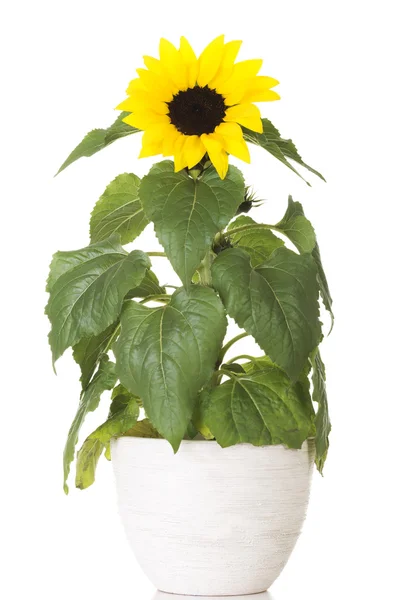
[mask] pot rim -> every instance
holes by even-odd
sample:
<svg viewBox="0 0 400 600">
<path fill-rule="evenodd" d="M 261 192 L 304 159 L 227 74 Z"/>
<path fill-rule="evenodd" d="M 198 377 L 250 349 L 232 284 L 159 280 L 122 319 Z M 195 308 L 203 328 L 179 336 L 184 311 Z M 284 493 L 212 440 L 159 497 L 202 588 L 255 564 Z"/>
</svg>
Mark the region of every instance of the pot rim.
<svg viewBox="0 0 400 600">
<path fill-rule="evenodd" d="M 218 446 L 222 449 L 232 448 L 236 446 L 250 446 L 256 448 L 261 448 L 282 447 L 289 450 L 301 450 L 301 448 L 291 448 L 282 443 L 278 444 L 255 445 L 247 442 L 241 442 L 224 447 L 219 444 L 215 439 L 211 440 L 203 439 L 198 439 L 188 440 L 184 439 L 181 441 L 181 445 L 203 444 L 206 443 Z M 136 436 L 123 436 L 114 437 L 111 439 L 111 443 L 115 443 L 116 441 L 125 439 L 128 440 L 143 440 L 151 442 L 160 442 L 167 443 L 169 446 L 170 444 L 167 439 L 163 438 L 156 438 Z M 315 441 L 315 436 L 310 436 L 304 440 L 303 444 L 309 441 Z"/>
</svg>

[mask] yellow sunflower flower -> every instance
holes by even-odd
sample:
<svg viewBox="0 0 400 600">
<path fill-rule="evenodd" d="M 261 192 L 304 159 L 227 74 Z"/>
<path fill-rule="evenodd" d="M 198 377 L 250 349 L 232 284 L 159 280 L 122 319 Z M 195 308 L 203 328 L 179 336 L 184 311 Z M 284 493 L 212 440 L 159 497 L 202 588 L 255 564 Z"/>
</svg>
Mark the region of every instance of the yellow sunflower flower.
<svg viewBox="0 0 400 600">
<path fill-rule="evenodd" d="M 207 154 L 222 180 L 228 171 L 228 153 L 246 162 L 250 162 L 248 147 L 244 140 L 241 126 L 257 132 L 263 132 L 259 108 L 253 103 L 278 100 L 280 96 L 271 89 L 279 83 L 269 76 L 258 76 L 263 60 L 257 59 L 234 63 L 242 42 L 237 40 L 225 43 L 223 34 L 209 44 L 198 58 L 186 38 L 181 37 L 179 49 L 165 39 L 160 40 L 159 59 L 144 55 L 145 68 L 137 69 L 138 77 L 131 81 L 127 90 L 128 98 L 118 105 L 117 109 L 131 113 L 123 119 L 127 124 L 144 131 L 140 157 L 148 157 L 160 154 L 174 157 L 175 171 L 193 167 Z"/>
</svg>

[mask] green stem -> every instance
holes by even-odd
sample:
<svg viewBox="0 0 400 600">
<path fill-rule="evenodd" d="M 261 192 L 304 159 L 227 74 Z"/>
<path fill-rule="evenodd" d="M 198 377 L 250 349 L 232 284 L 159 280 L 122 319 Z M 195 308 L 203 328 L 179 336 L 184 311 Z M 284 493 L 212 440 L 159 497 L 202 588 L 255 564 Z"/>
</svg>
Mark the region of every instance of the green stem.
<svg viewBox="0 0 400 600">
<path fill-rule="evenodd" d="M 167 294 L 162 294 L 158 295 L 150 295 L 141 300 L 140 303 L 144 303 L 150 301 L 161 301 L 166 302 L 170 300 L 171 298 L 171 296 Z"/>
<path fill-rule="evenodd" d="M 220 368 L 215 371 L 209 384 L 211 388 L 214 388 L 220 385 L 221 379 L 223 375 L 226 375 L 232 378 L 232 373 L 228 370 L 223 369 L 225 368 Z"/>
<path fill-rule="evenodd" d="M 249 355 L 243 354 L 236 356 L 233 358 L 226 361 L 226 364 L 231 364 L 235 362 L 236 360 L 241 359 L 247 359 L 251 361 L 252 361 L 256 358 Z"/>
<path fill-rule="evenodd" d="M 111 348 L 114 342 L 118 336 L 121 330 L 121 325 L 119 322 L 116 328 L 103 351 L 102 354 L 107 354 Z M 81 393 L 81 397 L 83 395 L 88 386 L 92 382 L 94 377 L 96 373 L 94 373 L 91 378 L 85 389 L 82 389 Z"/>
<path fill-rule="evenodd" d="M 223 376 L 221 375 L 226 375 L 232 378 L 233 374 L 230 370 L 222 368 L 221 368 L 217 370 L 214 375 L 218 376 L 218 380 L 219 379 Z"/>
<path fill-rule="evenodd" d="M 109 340 L 103 352 L 105 353 L 103 354 L 107 354 L 115 340 L 118 336 L 120 332 L 121 328 L 121 324 L 119 323 Z"/>
<path fill-rule="evenodd" d="M 205 286 L 211 287 L 212 283 L 211 272 L 211 251 L 207 251 L 207 252 L 198 269 L 201 284 Z"/>
<path fill-rule="evenodd" d="M 166 254 L 163 252 L 146 252 L 148 256 L 159 257 L 166 257 Z"/>
<path fill-rule="evenodd" d="M 223 360 L 224 357 L 226 353 L 231 347 L 234 344 L 241 339 L 248 336 L 249 334 L 245 332 L 244 332 L 240 334 L 231 339 L 228 343 L 223 346 L 219 354 L 218 361 L 218 365 L 222 364 Z"/>
</svg>

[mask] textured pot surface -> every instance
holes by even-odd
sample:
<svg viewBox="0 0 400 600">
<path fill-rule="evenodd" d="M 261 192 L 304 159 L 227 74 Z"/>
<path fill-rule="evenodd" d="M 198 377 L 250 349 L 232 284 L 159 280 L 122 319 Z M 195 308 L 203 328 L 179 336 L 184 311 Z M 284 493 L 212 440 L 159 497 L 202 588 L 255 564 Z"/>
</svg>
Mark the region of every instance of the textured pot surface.
<svg viewBox="0 0 400 600">
<path fill-rule="evenodd" d="M 246 443 L 223 449 L 215 441 L 183 441 L 176 456 L 166 440 L 123 437 L 112 441 L 112 460 L 115 474 L 120 514 L 129 540 L 138 561 L 150 581 L 160 590 L 176 594 L 212 596 L 253 594 L 267 590 L 279 575 L 287 561 L 299 536 L 307 508 L 314 457 L 314 445 L 312 441 L 305 442 L 301 450 L 291 450 L 281 446 L 255 447 Z"/>
</svg>

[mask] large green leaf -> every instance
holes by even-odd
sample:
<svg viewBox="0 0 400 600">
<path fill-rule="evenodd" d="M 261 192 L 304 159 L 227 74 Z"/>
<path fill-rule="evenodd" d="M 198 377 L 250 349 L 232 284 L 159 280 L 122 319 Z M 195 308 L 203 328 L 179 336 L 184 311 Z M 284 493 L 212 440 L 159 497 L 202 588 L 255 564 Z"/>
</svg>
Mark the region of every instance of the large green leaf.
<svg viewBox="0 0 400 600">
<path fill-rule="evenodd" d="M 143 230 L 148 223 L 146 218 L 138 196 L 138 188 L 141 180 L 135 175 L 130 173 L 126 173 L 116 177 L 107 187 L 105 191 L 96 204 L 91 214 L 90 227 L 91 242 L 98 242 L 108 238 L 114 233 L 118 233 L 121 237 L 121 244 L 127 244 L 133 241 Z"/>
<path fill-rule="evenodd" d="M 257 133 L 245 128 L 243 130 L 245 140 L 261 147 L 266 150 L 310 185 L 294 167 L 288 159 L 293 161 L 305 168 L 325 181 L 324 177 L 317 171 L 305 163 L 298 152 L 292 140 L 282 138 L 279 132 L 269 120 L 265 118 L 262 119 L 263 127 L 263 133 Z"/>
<path fill-rule="evenodd" d="M 141 283 L 150 264 L 148 256 L 139 250 L 135 250 L 128 255 L 113 236 L 108 240 L 78 251 L 76 255 L 76 265 L 70 268 L 57 278 L 50 276 L 50 280 L 55 282 L 51 285 L 50 297 L 46 308 L 52 327 L 49 336 L 54 362 L 62 355 L 65 349 L 78 343 L 84 337 L 97 336 L 118 319 L 125 295 L 133 288 Z M 56 262 L 56 268 L 58 272 L 61 262 Z M 69 262 L 73 261 L 69 252 Z"/>
<path fill-rule="evenodd" d="M 145 298 L 149 296 L 156 295 L 165 294 L 166 290 L 164 286 L 160 286 L 159 281 L 157 277 L 152 270 L 148 270 L 145 276 L 140 285 L 129 291 L 126 298 Z"/>
<path fill-rule="evenodd" d="M 120 243 L 120 237 L 117 235 L 113 235 L 107 240 L 92 244 L 81 249 L 69 251 L 58 251 L 53 255 L 49 270 L 47 282 L 46 291 L 51 292 L 56 281 L 64 274 L 79 265 L 103 255 L 107 253 L 114 254 L 117 252 L 125 252 Z"/>
<path fill-rule="evenodd" d="M 113 402 L 110 407 L 110 411 L 109 416 L 112 415 L 115 410 L 119 410 L 122 404 L 124 405 L 128 403 L 128 401 L 135 399 L 137 403 L 140 403 L 140 400 L 138 396 L 133 394 L 128 390 L 120 383 L 113 389 L 111 397 Z"/>
<path fill-rule="evenodd" d="M 256 268 L 252 268 L 248 254 L 239 248 L 228 249 L 218 256 L 212 266 L 213 285 L 217 289 L 230 316 L 251 335 L 271 359 L 288 374 L 291 379 L 296 380 L 302 371 L 310 353 L 317 345 L 321 336 L 321 328 L 319 320 L 318 293 L 315 262 L 309 254 L 299 255 L 283 247 L 277 249 L 268 260 Z"/>
<path fill-rule="evenodd" d="M 162 438 L 162 437 L 153 426 L 148 418 L 142 420 L 137 422 L 132 428 L 126 431 L 122 436 L 131 437 L 149 438 L 158 439 Z"/>
<path fill-rule="evenodd" d="M 202 176 L 195 181 L 184 171 L 175 174 L 172 161 L 162 161 L 152 167 L 149 174 L 142 179 L 139 191 L 141 201 L 148 219 L 154 222 L 156 234 L 175 270 L 186 287 L 190 285 L 192 276 L 211 245 L 215 234 L 224 228 L 235 214 L 239 205 L 243 200 L 245 187 L 243 177 L 239 170 L 231 166 L 225 179 L 221 180 L 214 168 L 208 168 Z"/>
<path fill-rule="evenodd" d="M 85 489 L 91 485 L 95 479 L 95 473 L 98 461 L 104 449 L 113 437 L 120 436 L 135 425 L 139 416 L 139 405 L 135 399 L 128 399 L 124 402 L 122 396 L 118 396 L 113 402 L 110 409 L 110 414 L 107 420 L 101 425 L 86 439 L 78 453 L 77 458 L 76 477 L 75 484 L 77 488 Z"/>
<path fill-rule="evenodd" d="M 269 230 L 265 228 L 258 229 L 249 229 L 229 235 L 232 246 L 244 249 L 249 254 L 252 266 L 255 267 L 262 263 L 278 248 L 284 246 L 284 242 Z M 228 235 L 230 230 L 243 227 L 253 226 L 257 227 L 257 223 L 249 216 L 240 216 L 230 224 L 227 230 Z"/>
<path fill-rule="evenodd" d="M 106 356 L 101 361 L 98 370 L 96 374 L 84 393 L 81 396 L 79 407 L 68 434 L 67 440 L 64 451 L 63 463 L 64 465 L 64 491 L 68 494 L 68 488 L 67 481 L 70 470 L 70 465 L 74 459 L 76 443 L 78 442 L 79 432 L 83 422 L 88 412 L 94 411 L 98 406 L 101 395 L 105 390 L 111 390 L 114 386 L 116 382 L 115 367 L 114 363 L 110 362 Z"/>
<path fill-rule="evenodd" d="M 280 369 L 266 366 L 244 375 L 230 375 L 230 379 L 213 390 L 203 405 L 203 420 L 221 446 L 225 447 L 240 443 L 250 443 L 256 446 L 278 444 L 284 444 L 291 448 L 299 448 L 307 437 L 311 427 L 313 411 L 311 400 L 305 402 L 304 397 L 299 394 L 296 386 L 291 386 L 291 382 Z"/>
<path fill-rule="evenodd" d="M 78 145 L 71 153 L 58 170 L 57 174 L 58 174 L 75 161 L 83 157 L 89 157 L 93 155 L 118 139 L 139 131 L 139 130 L 126 124 L 121 120 L 130 113 L 122 112 L 114 123 L 108 129 L 95 129 L 88 133 Z"/>
<path fill-rule="evenodd" d="M 316 433 L 316 465 L 321 475 L 323 470 L 329 447 L 329 435 L 331 430 L 331 426 L 328 409 L 328 405 L 325 381 L 326 380 L 325 369 L 319 350 L 313 353 L 311 361 L 313 369 L 312 375 L 313 389 L 313 400 L 319 404 L 315 421 Z"/>
<path fill-rule="evenodd" d="M 301 253 L 311 253 L 315 247 L 316 243 L 316 239 L 315 232 L 312 225 L 309 220 L 305 217 L 302 205 L 298 202 L 294 202 L 291 196 L 289 196 L 288 203 L 288 207 L 283 218 L 275 227 L 287 236 Z"/>
<path fill-rule="evenodd" d="M 61 276 L 75 267 L 92 259 L 94 259 L 107 253 L 115 254 L 116 248 L 120 249 L 119 239 L 115 236 L 110 240 L 100 243 L 91 245 L 78 250 L 68 251 L 59 251 L 54 254 L 50 265 L 46 288 L 46 291 L 51 293 L 54 286 L 57 281 Z"/>
<path fill-rule="evenodd" d="M 186 431 L 191 417 L 198 392 L 211 377 L 226 330 L 226 319 L 223 306 L 215 292 L 210 288 L 193 285 L 187 290 L 180 288 L 172 295 L 170 303 L 162 307 L 150 308 L 132 301 L 125 306 L 121 318 L 121 334 L 114 348 L 117 361 L 117 371 L 120 380 L 125 387 L 142 399 L 146 413 L 159 433 L 168 440 L 176 452 Z"/>
<path fill-rule="evenodd" d="M 311 253 L 315 261 L 317 268 L 317 276 L 322 300 L 326 308 L 330 313 L 333 327 L 334 317 L 332 306 L 332 299 L 325 273 L 323 267 L 319 247 L 316 238 L 314 230 L 310 222 L 305 216 L 302 205 L 298 202 L 294 202 L 291 196 L 289 196 L 288 207 L 283 218 L 275 227 L 287 236 L 301 253 Z"/>
<path fill-rule="evenodd" d="M 81 339 L 73 348 L 73 355 L 74 359 L 81 368 L 81 376 L 80 380 L 82 384 L 82 389 L 85 390 L 89 383 L 95 371 L 100 359 L 110 346 L 117 332 L 119 326 L 119 322 L 112 324 L 97 336 L 93 336 Z"/>
<path fill-rule="evenodd" d="M 305 406 L 311 406 L 310 384 L 309 375 L 311 367 L 310 362 L 307 361 L 304 368 L 297 381 L 292 385 L 296 394 L 302 401 Z M 252 375 L 260 371 L 271 368 L 278 369 L 278 368 L 271 360 L 268 356 L 263 356 L 261 357 L 253 357 L 251 361 L 252 362 L 242 363 L 241 366 L 248 375 Z M 310 433 L 315 433 L 314 429 L 314 425 L 312 422 Z"/>
<path fill-rule="evenodd" d="M 318 276 L 318 280 L 320 291 L 321 297 L 325 307 L 329 312 L 331 316 L 331 330 L 334 323 L 334 315 L 332 306 L 333 302 L 332 298 L 325 273 L 323 267 L 318 243 L 316 243 L 315 247 L 312 254 L 317 266 Z"/>
</svg>

